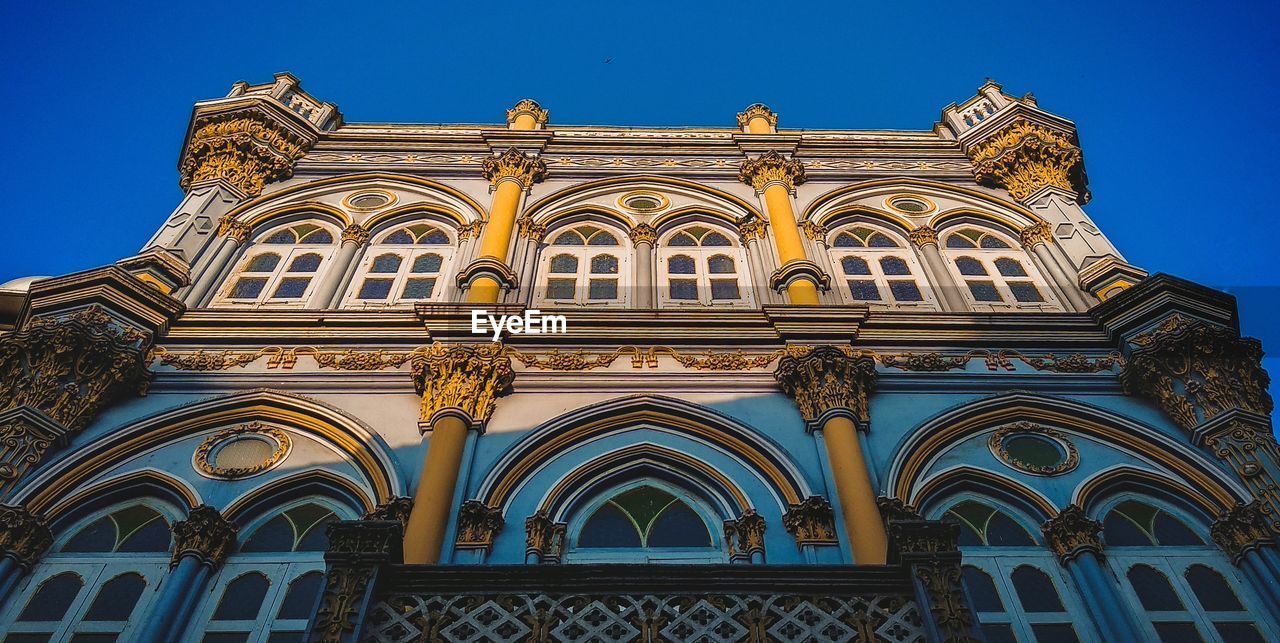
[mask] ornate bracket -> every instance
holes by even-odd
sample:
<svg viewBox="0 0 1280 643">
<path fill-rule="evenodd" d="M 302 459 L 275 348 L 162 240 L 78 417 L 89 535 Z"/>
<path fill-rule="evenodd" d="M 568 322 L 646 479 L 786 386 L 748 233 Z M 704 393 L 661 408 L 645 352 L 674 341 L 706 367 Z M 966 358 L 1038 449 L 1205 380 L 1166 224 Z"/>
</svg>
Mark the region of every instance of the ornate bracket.
<svg viewBox="0 0 1280 643">
<path fill-rule="evenodd" d="M 1211 538 L 1232 560 L 1234 564 L 1239 565 L 1242 557 L 1250 551 L 1262 547 L 1275 546 L 1274 536 L 1263 514 L 1263 505 L 1259 500 L 1246 504 L 1239 504 L 1219 516 L 1211 528 Z"/>
<path fill-rule="evenodd" d="M 291 177 L 295 162 L 303 156 L 313 143 L 264 115 L 250 112 L 235 112 L 210 117 L 197 122 L 184 152 L 180 168 L 182 177 L 180 184 L 185 190 L 195 183 L 216 179 L 225 180 L 249 197 L 260 195 L 265 184 Z"/>
<path fill-rule="evenodd" d="M 407 522 L 413 506 L 412 499 L 407 497 L 395 497 L 379 505 L 364 515 L 361 520 L 370 521 L 392 521 L 397 522 L 404 526 Z"/>
</svg>

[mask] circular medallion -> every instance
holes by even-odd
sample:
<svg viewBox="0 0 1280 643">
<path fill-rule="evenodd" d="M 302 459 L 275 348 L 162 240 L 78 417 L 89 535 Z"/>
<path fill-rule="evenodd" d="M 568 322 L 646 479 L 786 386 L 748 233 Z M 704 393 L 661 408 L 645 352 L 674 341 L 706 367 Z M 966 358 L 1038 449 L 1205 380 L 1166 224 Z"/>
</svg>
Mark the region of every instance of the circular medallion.
<svg viewBox="0 0 1280 643">
<path fill-rule="evenodd" d="M 921 215 L 930 213 L 936 209 L 936 205 L 930 200 L 918 195 L 896 195 L 886 199 L 886 205 L 892 209 L 905 214 L 912 215 Z"/>
<path fill-rule="evenodd" d="M 381 190 L 363 190 L 349 195 L 343 200 L 343 204 L 350 209 L 362 211 L 373 211 L 393 205 L 397 200 L 396 194 Z"/>
<path fill-rule="evenodd" d="M 628 210 L 640 213 L 652 213 L 664 209 L 670 205 L 669 200 L 663 195 L 655 192 L 643 191 L 635 191 L 622 195 L 618 200 L 618 204 Z"/>
<path fill-rule="evenodd" d="M 291 449 L 291 441 L 283 430 L 254 422 L 216 432 L 204 440 L 195 451 L 193 463 L 197 470 L 208 476 L 223 479 L 240 479 L 264 472 L 282 462 Z"/>
<path fill-rule="evenodd" d="M 989 437 L 988 446 L 996 457 L 1007 465 L 1020 471 L 1040 475 L 1056 475 L 1072 471 L 1079 463 L 1078 448 L 1061 432 L 1032 422 L 1022 421 L 999 428 Z"/>
</svg>

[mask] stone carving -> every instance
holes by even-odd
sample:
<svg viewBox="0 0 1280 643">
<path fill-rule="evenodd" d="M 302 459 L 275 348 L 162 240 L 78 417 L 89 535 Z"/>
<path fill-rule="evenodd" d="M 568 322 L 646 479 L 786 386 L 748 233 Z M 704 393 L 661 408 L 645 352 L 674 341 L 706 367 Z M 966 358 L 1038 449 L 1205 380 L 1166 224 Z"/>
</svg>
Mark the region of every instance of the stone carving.
<svg viewBox="0 0 1280 643">
<path fill-rule="evenodd" d="M 253 228 L 247 223 L 228 218 L 224 218 L 220 221 L 217 233 L 218 236 L 224 236 L 232 239 L 238 244 L 243 245 L 249 238 Z"/>
<path fill-rule="evenodd" d="M 754 159 L 748 159 L 742 163 L 738 177 L 740 181 L 754 187 L 758 192 L 762 192 L 769 185 L 775 183 L 781 184 L 789 191 L 793 191 L 796 185 L 802 184 L 806 179 L 804 167 L 799 161 L 787 158 L 774 151 L 770 151 Z"/>
<path fill-rule="evenodd" d="M 1233 411 L 1227 421 L 1214 423 L 1210 430 L 1200 434 L 1203 445 L 1232 468 L 1242 482 L 1259 502 L 1259 509 L 1267 523 L 1274 533 L 1280 534 L 1280 485 L 1276 482 L 1280 474 L 1280 449 L 1266 416 L 1244 416 Z"/>
<path fill-rule="evenodd" d="M 974 176 L 979 183 L 1004 188 L 1017 200 L 1022 200 L 1046 186 L 1054 186 L 1073 193 L 1085 194 L 1081 151 L 1070 139 L 1068 135 L 1038 124 L 1019 119 L 973 147 L 968 152 L 973 166 Z"/>
<path fill-rule="evenodd" d="M 640 223 L 629 230 L 629 236 L 634 245 L 638 245 L 642 243 L 646 243 L 652 246 L 656 243 L 657 235 L 657 231 L 653 226 L 646 223 Z"/>
<path fill-rule="evenodd" d="M 801 224 L 801 228 L 806 237 L 813 241 L 820 242 L 825 242 L 827 231 L 826 227 L 811 220 L 806 220 Z"/>
<path fill-rule="evenodd" d="M 310 148 L 308 143 L 265 117 L 251 114 L 234 114 L 215 117 L 197 123 L 181 163 L 181 186 L 185 189 L 198 182 L 214 179 L 225 179 L 249 197 L 260 195 L 265 184 L 290 177 L 295 163 Z"/>
<path fill-rule="evenodd" d="M 939 246 L 939 242 L 936 230 L 928 226 L 920 226 L 909 231 L 908 236 L 911 243 L 918 247 L 923 247 L 927 245 Z"/>
<path fill-rule="evenodd" d="M 882 497 L 876 498 L 876 504 L 880 514 L 883 518 L 886 524 L 892 521 L 919 520 L 923 519 L 915 507 L 897 498 Z"/>
<path fill-rule="evenodd" d="M 236 524 L 227 520 L 215 509 L 207 505 L 201 505 L 191 510 L 187 520 L 175 522 L 172 527 L 174 546 L 171 567 L 176 567 L 184 556 L 192 556 L 201 564 L 217 570 L 235 546 L 238 528 Z"/>
<path fill-rule="evenodd" d="M 962 585 L 961 556 L 958 550 L 959 525 L 947 522 L 906 518 L 890 520 L 889 526 L 890 551 L 907 567 L 918 590 L 917 596 L 924 595 L 926 607 L 931 614 L 937 640 L 962 642 L 978 641 L 975 630 L 977 622 L 966 600 Z M 892 500 L 879 505 L 896 505 Z M 903 504 L 901 511 L 909 508 Z"/>
<path fill-rule="evenodd" d="M 457 528 L 456 547 L 460 549 L 490 549 L 494 539 L 504 526 L 505 522 L 499 509 L 489 507 L 479 500 L 467 500 L 461 505 L 457 518 Z"/>
<path fill-rule="evenodd" d="M 523 99 L 516 104 L 513 108 L 507 110 L 506 115 L 508 124 L 512 124 L 521 115 L 527 114 L 533 117 L 534 121 L 539 125 L 545 125 L 548 121 L 549 115 L 549 111 L 541 107 L 539 103 L 531 99 Z"/>
<path fill-rule="evenodd" d="M 12 558 L 22 568 L 28 570 L 43 556 L 53 542 L 52 534 L 43 520 L 27 511 L 24 507 L 8 505 L 0 505 L 0 556 Z"/>
<path fill-rule="evenodd" d="M 350 224 L 341 231 L 341 242 L 346 243 L 350 242 L 358 246 L 362 246 L 368 242 L 371 236 L 370 231 L 363 227 L 357 224 Z"/>
<path fill-rule="evenodd" d="M 1053 237 L 1051 228 L 1045 221 L 1041 221 L 1024 228 L 1020 232 L 1020 241 L 1022 246 L 1027 249 L 1030 249 L 1038 243 L 1043 243 L 1047 244 L 1051 242 Z"/>
<path fill-rule="evenodd" d="M 539 562 L 547 563 L 556 563 L 560 562 L 563 550 L 567 526 L 563 523 L 554 522 L 544 510 L 540 510 L 525 520 L 526 536 L 526 555 L 537 555 Z"/>
<path fill-rule="evenodd" d="M 45 414 L 30 407 L 23 407 L 0 411 L 0 498 L 7 498 L 25 473 L 35 467 L 49 449 L 65 446 L 68 432 L 66 428 L 54 421 Z"/>
<path fill-rule="evenodd" d="M 793 535 L 799 545 L 822 545 L 838 543 L 834 522 L 833 510 L 829 502 L 821 496 L 811 496 L 798 504 L 791 504 L 783 519 L 783 525 L 787 532 Z"/>
<path fill-rule="evenodd" d="M 546 174 L 546 165 L 540 158 L 522 153 L 513 146 L 500 155 L 485 157 L 483 161 L 483 176 L 496 186 L 503 180 L 514 180 L 524 189 L 528 189 L 534 184 L 542 181 Z"/>
<path fill-rule="evenodd" d="M 1262 502 L 1256 501 L 1246 504 L 1239 504 L 1220 515 L 1211 528 L 1211 538 L 1238 566 L 1242 556 L 1250 551 L 1259 547 L 1275 545 L 1274 537 L 1267 522 L 1264 518 Z"/>
<path fill-rule="evenodd" d="M 1045 522 L 1042 529 L 1046 542 L 1064 565 L 1083 553 L 1090 552 L 1101 558 L 1103 554 L 1103 547 L 1101 539 L 1102 523 L 1088 517 L 1080 506 L 1072 504 L 1066 507 L 1056 516 Z"/>
<path fill-rule="evenodd" d="M 763 118 L 767 120 L 770 126 L 776 127 L 778 122 L 778 115 L 763 103 L 756 103 L 749 106 L 742 112 L 737 115 L 737 122 L 739 127 L 745 128 L 749 124 L 750 120 L 757 118 Z"/>
<path fill-rule="evenodd" d="M 484 221 L 477 220 L 457 226 L 457 232 L 459 241 L 468 240 L 474 238 L 479 238 L 483 229 Z M 526 218 L 521 219 L 521 236 L 529 236 L 525 232 L 524 223 L 529 220 Z"/>
<path fill-rule="evenodd" d="M 820 345 L 802 357 L 787 355 L 780 360 L 774 375 L 776 380 L 787 395 L 794 399 L 804 419 L 808 422 L 818 421 L 825 414 L 833 410 L 845 410 L 858 422 L 865 425 L 869 420 L 868 395 L 877 382 L 874 360 L 868 357 L 851 357 L 837 347 Z"/>
<path fill-rule="evenodd" d="M 521 238 L 527 238 L 539 243 L 544 239 L 547 228 L 546 224 L 536 223 L 531 217 L 521 217 L 518 222 L 518 233 Z"/>
<path fill-rule="evenodd" d="M 412 499 L 407 497 L 395 497 L 379 505 L 364 515 L 361 520 L 372 521 L 390 521 L 399 522 L 402 526 L 407 523 L 412 507 Z"/>
<path fill-rule="evenodd" d="M 747 509 L 737 520 L 724 521 L 725 538 L 730 559 L 750 561 L 753 556 L 757 554 L 763 556 L 765 550 L 764 543 L 764 535 L 766 528 L 766 523 L 763 517 L 754 509 Z"/>
<path fill-rule="evenodd" d="M 745 245 L 753 240 L 757 240 L 764 239 L 766 234 L 766 223 L 760 218 L 753 217 L 740 222 L 738 226 L 740 241 Z"/>
<path fill-rule="evenodd" d="M 485 422 L 493 413 L 497 398 L 509 390 L 514 380 L 511 363 L 500 344 L 454 345 L 435 343 L 413 357 L 412 364 L 413 377 L 417 391 L 422 395 L 421 421 L 427 426 L 435 414 L 444 409 L 459 409 L 475 423 Z"/>
</svg>

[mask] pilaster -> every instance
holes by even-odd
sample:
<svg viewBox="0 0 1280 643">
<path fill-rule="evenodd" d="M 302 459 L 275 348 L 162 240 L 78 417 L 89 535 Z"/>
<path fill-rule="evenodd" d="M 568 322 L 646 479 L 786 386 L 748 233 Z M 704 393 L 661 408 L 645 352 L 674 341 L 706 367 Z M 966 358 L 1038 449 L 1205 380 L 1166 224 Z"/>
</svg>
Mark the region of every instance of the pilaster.
<svg viewBox="0 0 1280 643">
<path fill-rule="evenodd" d="M 930 634 L 929 641 L 974 642 L 983 640 L 978 631 L 978 622 L 971 609 L 971 602 L 962 582 L 961 554 L 958 548 L 959 525 L 938 521 L 905 519 L 889 521 L 889 527 L 891 560 L 905 566 L 911 578 L 916 600 L 920 607 L 925 625 Z"/>
<path fill-rule="evenodd" d="M 325 581 L 318 608 L 310 623 L 306 640 L 312 643 L 354 642 L 360 640 L 359 626 L 365 622 L 379 578 L 388 565 L 399 563 L 401 559 L 402 525 L 395 521 L 361 521 L 332 522 L 327 529 L 329 547 L 325 555 L 326 566 Z"/>
<path fill-rule="evenodd" d="M 526 563 L 534 564 L 545 563 L 559 563 L 563 554 L 567 524 L 555 522 L 544 510 L 540 510 L 525 520 L 526 538 Z"/>
</svg>

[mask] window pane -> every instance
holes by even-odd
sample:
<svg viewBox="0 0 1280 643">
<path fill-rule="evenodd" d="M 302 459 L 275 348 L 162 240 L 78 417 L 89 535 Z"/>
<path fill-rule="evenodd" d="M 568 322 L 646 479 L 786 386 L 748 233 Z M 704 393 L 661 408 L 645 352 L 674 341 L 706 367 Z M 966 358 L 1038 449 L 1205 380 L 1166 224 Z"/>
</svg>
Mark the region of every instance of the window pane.
<svg viewBox="0 0 1280 643">
<path fill-rule="evenodd" d="M 269 272 L 275 269 L 278 264 L 280 259 L 279 255 L 272 253 L 265 253 L 253 257 L 246 269 L 247 272 Z"/>
<path fill-rule="evenodd" d="M 374 273 L 395 273 L 399 270 L 402 260 L 399 255 L 391 254 L 384 254 L 375 258 L 369 272 Z"/>
<path fill-rule="evenodd" d="M 960 257 L 955 260 L 955 264 L 959 270 L 960 274 L 968 276 L 983 275 L 988 274 L 984 266 L 978 260 L 968 257 Z"/>
<path fill-rule="evenodd" d="M 425 254 L 416 258 L 411 268 L 411 273 L 434 273 L 439 272 L 442 266 L 443 257 L 436 254 Z"/>
<path fill-rule="evenodd" d="M 248 540 L 241 547 L 241 551 L 248 552 L 292 551 L 295 538 L 293 526 L 284 515 L 277 515 L 262 526 L 255 530 Z"/>
<path fill-rule="evenodd" d="M 329 244 L 333 242 L 333 237 L 327 230 L 319 229 L 308 234 L 300 240 L 300 243 L 309 244 Z"/>
<path fill-rule="evenodd" d="M 262 291 L 267 281 L 267 278 L 249 277 L 238 279 L 231 294 L 231 298 L 242 299 L 253 299 L 258 297 Z"/>
<path fill-rule="evenodd" d="M 550 264 L 550 272 L 560 274 L 572 274 L 577 272 L 578 266 L 578 258 L 572 255 L 562 254 L 552 257 Z"/>
<path fill-rule="evenodd" d="M 281 280 L 273 296 L 276 299 L 292 299 L 301 298 L 305 292 L 307 287 L 310 282 L 310 277 L 289 277 Z"/>
<path fill-rule="evenodd" d="M 358 294 L 358 298 L 364 300 L 385 300 L 389 294 L 393 283 L 393 279 L 387 279 L 380 278 L 376 279 L 365 279 Z"/>
<path fill-rule="evenodd" d="M 884 274 L 889 276 L 910 275 L 911 271 L 905 261 L 897 257 L 885 257 L 880 259 L 881 268 Z"/>
<path fill-rule="evenodd" d="M 115 550 L 123 552 L 168 552 L 171 539 L 171 535 L 168 523 L 155 509 L 141 505 L 135 505 L 116 512 L 112 515 L 118 526 L 120 542 Z"/>
<path fill-rule="evenodd" d="M 609 255 L 597 255 L 591 259 L 590 270 L 592 274 L 618 274 L 619 262 L 616 256 Z"/>
<path fill-rule="evenodd" d="M 1109 513 L 1104 521 L 1104 538 L 1107 546 L 1149 546 L 1155 544 L 1148 535 L 1117 509 Z"/>
<path fill-rule="evenodd" d="M 962 570 L 964 583 L 973 602 L 973 609 L 978 612 L 1004 612 L 1005 608 L 996 588 L 993 579 L 985 572 L 975 567 L 965 565 Z"/>
<path fill-rule="evenodd" d="M 872 275 L 869 266 L 865 260 L 859 257 L 851 256 L 846 256 L 841 261 L 842 268 L 845 274 L 850 275 Z"/>
<path fill-rule="evenodd" d="M 736 268 L 735 261 L 730 257 L 726 255 L 714 255 L 708 259 L 708 269 L 711 274 L 732 274 L 736 273 Z"/>
<path fill-rule="evenodd" d="M 995 512 L 990 518 L 986 526 L 986 538 L 988 546 L 1035 546 L 1035 542 L 1031 535 L 1020 525 L 1003 513 Z"/>
<path fill-rule="evenodd" d="M 667 262 L 668 266 L 668 272 L 671 274 L 696 274 L 696 266 L 694 261 L 691 257 L 684 255 L 676 255 L 668 258 Z"/>
<path fill-rule="evenodd" d="M 1035 636 L 1037 643 L 1077 643 L 1079 639 L 1070 623 L 1047 623 L 1045 624 L 1036 624 L 1032 625 L 1032 630 Z"/>
<path fill-rule="evenodd" d="M 575 295 L 575 289 L 576 279 L 551 278 L 547 282 L 546 298 L 551 299 L 573 299 Z"/>
<path fill-rule="evenodd" d="M 1030 282 L 1010 282 L 1008 285 L 1015 299 L 1020 302 L 1044 302 L 1043 296 L 1034 284 Z"/>
<path fill-rule="evenodd" d="M 589 279 L 589 291 L 588 298 L 594 300 L 609 300 L 617 298 L 617 279 Z"/>
<path fill-rule="evenodd" d="M 217 632 L 219 633 L 208 633 L 201 639 L 202 643 L 244 643 L 248 641 L 249 633 Z"/>
<path fill-rule="evenodd" d="M 735 300 L 740 298 L 738 283 L 737 279 L 712 279 L 710 282 L 712 299 L 721 300 Z"/>
<path fill-rule="evenodd" d="M 113 643 L 118 640 L 118 634 L 102 633 L 80 633 L 75 635 L 70 639 L 70 643 Z M 6 639 L 7 642 L 12 639 Z"/>
<path fill-rule="evenodd" d="M 1009 258 L 997 258 L 994 263 L 997 269 L 1001 275 L 1008 277 L 1023 277 L 1028 276 L 1020 262 Z"/>
<path fill-rule="evenodd" d="M 312 253 L 308 253 L 294 258 L 290 264 L 287 272 L 299 273 L 297 272 L 306 273 L 315 272 L 318 268 L 322 260 L 320 255 Z"/>
<path fill-rule="evenodd" d="M 295 243 L 297 238 L 292 231 L 285 229 L 277 232 L 265 239 L 264 243 L 273 244 L 291 244 Z"/>
<path fill-rule="evenodd" d="M 1186 571 L 1185 576 L 1199 602 L 1206 611 L 1244 611 L 1243 607 L 1235 593 L 1220 573 L 1204 565 L 1193 565 Z"/>
<path fill-rule="evenodd" d="M 647 544 L 651 547 L 711 547 L 711 541 L 706 525 L 698 515 L 682 501 L 676 501 L 668 506 L 653 523 L 648 534 Z"/>
<path fill-rule="evenodd" d="M 404 230 L 399 230 L 384 239 L 382 243 L 389 244 L 412 244 L 414 241 L 414 237 Z"/>
<path fill-rule="evenodd" d="M 1180 521 L 1163 511 L 1159 511 L 1153 521 L 1154 536 L 1160 545 L 1165 546 L 1199 545 L 1204 544 L 1203 540 L 1193 532 Z"/>
<path fill-rule="evenodd" d="M 718 247 L 731 246 L 730 240 L 722 234 L 713 231 L 708 233 L 703 237 L 701 245 L 708 247 Z"/>
<path fill-rule="evenodd" d="M 1154 623 L 1155 629 L 1159 638 L 1162 643 L 1190 643 L 1203 642 L 1203 639 L 1193 623 Z"/>
<path fill-rule="evenodd" d="M 139 575 L 135 573 L 120 575 L 104 584 L 98 593 L 85 617 L 85 621 L 103 621 L 118 622 L 127 621 L 133 610 L 146 585 L 145 580 Z"/>
<path fill-rule="evenodd" d="M 267 640 L 267 643 L 303 643 L 304 639 L 304 633 L 300 632 L 272 632 Z"/>
<path fill-rule="evenodd" d="M 1050 578 L 1041 570 L 1028 566 L 1021 566 L 1014 571 L 1011 577 L 1018 597 L 1024 609 L 1028 612 L 1061 612 L 1065 611 L 1056 589 Z"/>
<path fill-rule="evenodd" d="M 1255 624 L 1244 622 L 1225 622 L 1215 624 L 1215 627 L 1224 640 L 1230 643 L 1263 643 L 1264 639 L 1259 632 Z"/>
<path fill-rule="evenodd" d="M 310 572 L 294 580 L 289 587 L 277 615 L 281 619 L 309 619 L 323 584 L 323 574 L 319 572 Z"/>
<path fill-rule="evenodd" d="M 24 633 L 10 633 L 4 639 L 4 643 L 47 643 L 52 639 L 52 634 Z"/>
<path fill-rule="evenodd" d="M 406 281 L 404 290 L 402 294 L 402 299 L 429 299 L 432 295 L 436 281 L 436 278 L 411 278 Z"/>
<path fill-rule="evenodd" d="M 984 235 L 980 240 L 980 247 L 988 249 L 1005 249 L 1009 248 L 1009 245 L 1003 241 L 995 237 L 988 235 Z"/>
<path fill-rule="evenodd" d="M 866 240 L 869 247 L 897 247 L 899 245 L 886 236 L 880 233 L 872 233 L 870 237 Z"/>
<path fill-rule="evenodd" d="M 898 301 L 922 301 L 923 297 L 917 285 L 914 281 L 889 281 L 889 287 L 893 298 Z"/>
<path fill-rule="evenodd" d="M 976 248 L 975 244 L 969 239 L 959 234 L 953 234 L 947 238 L 946 245 L 949 248 Z"/>
<path fill-rule="evenodd" d="M 614 504 L 605 504 L 589 519 L 580 532 L 577 545 L 584 548 L 620 547 L 635 548 L 641 547 L 640 536 L 632 522 Z"/>
<path fill-rule="evenodd" d="M 243 575 L 229 583 L 224 590 L 212 620 L 256 620 L 270 584 L 267 578 L 263 575 L 255 572 Z"/>
<path fill-rule="evenodd" d="M 698 298 L 696 281 L 691 279 L 669 279 L 670 295 L 670 299 L 681 300 L 692 300 L 696 301 Z"/>
<path fill-rule="evenodd" d="M 667 245 L 672 246 L 678 246 L 682 247 L 689 246 L 694 246 L 698 245 L 696 239 L 687 233 L 682 232 L 673 236 L 668 240 Z"/>
<path fill-rule="evenodd" d="M 877 286 L 873 280 L 848 280 L 848 284 L 853 298 L 859 301 L 879 301 L 881 298 Z"/>
<path fill-rule="evenodd" d="M 76 573 L 66 572 L 53 577 L 42 582 L 17 619 L 19 621 L 61 621 L 70 606 L 81 589 L 84 582 Z"/>
<path fill-rule="evenodd" d="M 1004 301 L 992 281 L 970 281 L 966 282 L 974 297 L 977 301 L 990 302 L 1000 302 Z"/>
<path fill-rule="evenodd" d="M 847 232 L 843 232 L 837 236 L 834 242 L 834 247 L 863 247 L 863 242 Z"/>
<path fill-rule="evenodd" d="M 598 246 L 615 246 L 619 244 L 615 236 L 605 231 L 600 231 L 592 235 L 587 245 Z"/>
<path fill-rule="evenodd" d="M 436 245 L 449 244 L 449 238 L 445 233 L 437 229 L 433 229 L 425 235 L 420 238 L 419 244 Z"/>
<path fill-rule="evenodd" d="M 1010 625 L 1005 623 L 998 624 L 983 624 L 981 627 L 984 637 L 988 643 L 1017 643 L 1017 639 L 1013 633 Z"/>
<path fill-rule="evenodd" d="M 112 552 L 115 548 L 117 537 L 115 522 L 111 516 L 104 516 L 94 521 L 79 532 L 62 547 L 61 552 Z"/>
<path fill-rule="evenodd" d="M 577 233 L 571 230 L 562 233 L 555 238 L 552 245 L 584 245 L 582 237 Z"/>
<path fill-rule="evenodd" d="M 1167 578 L 1160 572 L 1149 566 L 1139 564 L 1130 568 L 1127 574 L 1128 580 L 1137 594 L 1144 608 L 1148 611 L 1180 611 L 1184 609 L 1182 602 L 1176 595 Z"/>
</svg>

